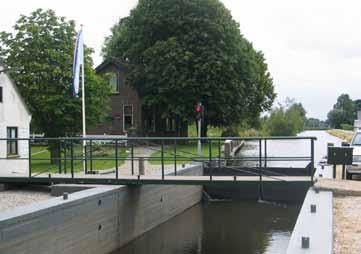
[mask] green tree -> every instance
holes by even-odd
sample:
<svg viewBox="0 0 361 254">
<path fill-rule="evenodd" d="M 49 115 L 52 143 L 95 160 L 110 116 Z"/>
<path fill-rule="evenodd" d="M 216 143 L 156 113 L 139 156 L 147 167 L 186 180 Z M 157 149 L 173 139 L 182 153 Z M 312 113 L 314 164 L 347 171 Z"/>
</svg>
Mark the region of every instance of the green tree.
<svg viewBox="0 0 361 254">
<path fill-rule="evenodd" d="M 173 117 L 182 122 L 194 119 L 193 105 L 200 100 L 205 107 L 203 135 L 206 135 L 207 125 L 218 126 L 228 126 L 241 121 L 259 117 L 261 112 L 270 108 L 275 97 L 273 82 L 264 59 L 262 52 L 255 50 L 250 42 L 241 35 L 238 24 L 233 20 L 229 11 L 217 0 L 140 0 L 136 8 L 132 10 L 130 16 L 119 21 L 112 29 L 112 35 L 106 39 L 103 51 L 105 57 L 119 57 L 130 64 L 128 79 L 129 83 L 135 86 L 142 98 L 144 106 L 156 108 L 162 113 L 161 117 Z"/>
<path fill-rule="evenodd" d="M 305 127 L 309 129 L 323 129 L 327 128 L 328 124 L 326 122 L 319 119 L 310 117 L 311 118 L 307 118 L 305 122 Z"/>
<path fill-rule="evenodd" d="M 352 125 L 354 120 L 356 119 L 357 104 L 353 101 L 351 99 L 348 94 L 341 94 L 338 98 L 336 104 L 334 104 L 333 108 L 328 114 L 328 120 L 332 128 L 341 128 L 341 125 L 344 124 Z"/>
<path fill-rule="evenodd" d="M 38 131 L 44 132 L 47 137 L 56 137 L 77 134 L 81 129 L 81 100 L 72 96 L 72 65 L 75 37 L 75 25 L 73 21 L 68 21 L 63 17 L 57 17 L 54 11 L 38 9 L 27 16 L 22 15 L 17 21 L 14 27 L 14 33 L 0 32 L 0 56 L 7 66 L 14 67 L 22 67 L 22 71 L 11 74 L 33 115 L 32 126 Z M 86 119 L 88 127 L 98 122 L 106 111 L 108 92 L 107 87 L 101 79 L 96 76 L 92 68 L 91 49 L 85 46 L 85 65 L 86 99 Z M 53 158 L 58 152 L 54 145 L 51 150 Z"/>
<path fill-rule="evenodd" d="M 290 136 L 295 135 L 303 130 L 305 125 L 306 117 L 306 111 L 301 103 L 296 103 L 293 101 L 288 101 L 285 106 L 281 105 L 276 108 L 272 110 L 270 115 L 265 121 L 264 125 L 265 131 L 268 135 L 275 136 Z"/>
</svg>

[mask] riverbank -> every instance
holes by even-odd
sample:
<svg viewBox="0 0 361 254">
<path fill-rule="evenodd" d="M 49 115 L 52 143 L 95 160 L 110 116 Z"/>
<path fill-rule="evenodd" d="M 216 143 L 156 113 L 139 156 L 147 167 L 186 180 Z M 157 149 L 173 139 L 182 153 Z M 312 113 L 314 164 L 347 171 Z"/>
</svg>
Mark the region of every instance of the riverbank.
<svg viewBox="0 0 361 254">
<path fill-rule="evenodd" d="M 345 141 L 350 142 L 352 138 L 353 134 L 353 132 L 352 131 L 337 129 L 330 129 L 332 130 L 327 130 L 326 132 L 333 136 L 337 137 Z"/>
<path fill-rule="evenodd" d="M 333 191 L 333 233 L 333 254 L 357 254 L 361 253 L 361 243 L 359 240 L 361 237 L 361 219 L 360 215 L 361 205 L 361 182 L 336 179 L 321 179 L 316 183 L 315 187 L 321 190 Z"/>
</svg>

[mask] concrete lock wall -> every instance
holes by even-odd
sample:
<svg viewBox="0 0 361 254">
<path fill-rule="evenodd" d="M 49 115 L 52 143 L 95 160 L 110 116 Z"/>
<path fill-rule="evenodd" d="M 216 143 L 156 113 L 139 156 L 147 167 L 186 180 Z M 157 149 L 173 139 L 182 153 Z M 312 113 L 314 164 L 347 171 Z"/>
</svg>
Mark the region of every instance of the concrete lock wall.
<svg viewBox="0 0 361 254">
<path fill-rule="evenodd" d="M 13 210 L 0 214 L 0 254 L 6 254 L 35 253 L 39 254 L 46 253 L 91 253 L 98 254 L 111 252 L 151 229 L 201 201 L 202 186 L 147 185 L 149 186 L 104 186 L 81 191 L 69 195 L 69 199 L 65 200 L 61 197 L 42 202 Z M 179 174 L 203 174 L 202 166 L 193 166 L 184 170 Z"/>
</svg>

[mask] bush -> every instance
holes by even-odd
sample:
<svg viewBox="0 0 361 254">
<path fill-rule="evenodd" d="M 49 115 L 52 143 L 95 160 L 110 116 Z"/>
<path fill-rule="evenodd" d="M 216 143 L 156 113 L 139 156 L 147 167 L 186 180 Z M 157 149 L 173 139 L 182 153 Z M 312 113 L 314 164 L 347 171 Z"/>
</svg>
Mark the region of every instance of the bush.
<svg viewBox="0 0 361 254">
<path fill-rule="evenodd" d="M 221 135 L 221 137 L 238 137 L 239 135 L 238 129 L 237 131 L 235 128 L 229 128 L 225 130 L 224 130 Z"/>
<path fill-rule="evenodd" d="M 265 120 L 264 127 L 265 132 L 272 136 L 291 136 L 295 135 L 300 132 L 304 129 L 305 119 L 305 111 L 301 104 L 294 103 L 287 107 L 281 106 L 273 110 L 268 118 Z"/>
<path fill-rule="evenodd" d="M 347 124 L 341 124 L 341 129 L 346 130 L 353 130 L 354 129 L 353 125 Z"/>
</svg>

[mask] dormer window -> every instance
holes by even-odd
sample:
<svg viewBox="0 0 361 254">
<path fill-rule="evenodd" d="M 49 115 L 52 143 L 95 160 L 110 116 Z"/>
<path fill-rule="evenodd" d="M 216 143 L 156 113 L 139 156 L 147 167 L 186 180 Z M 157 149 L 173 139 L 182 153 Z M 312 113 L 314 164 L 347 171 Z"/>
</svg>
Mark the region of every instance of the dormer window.
<svg viewBox="0 0 361 254">
<path fill-rule="evenodd" d="M 117 73 L 110 73 L 109 80 L 110 90 L 112 93 L 116 93 L 119 92 L 118 80 L 118 76 Z"/>
</svg>

